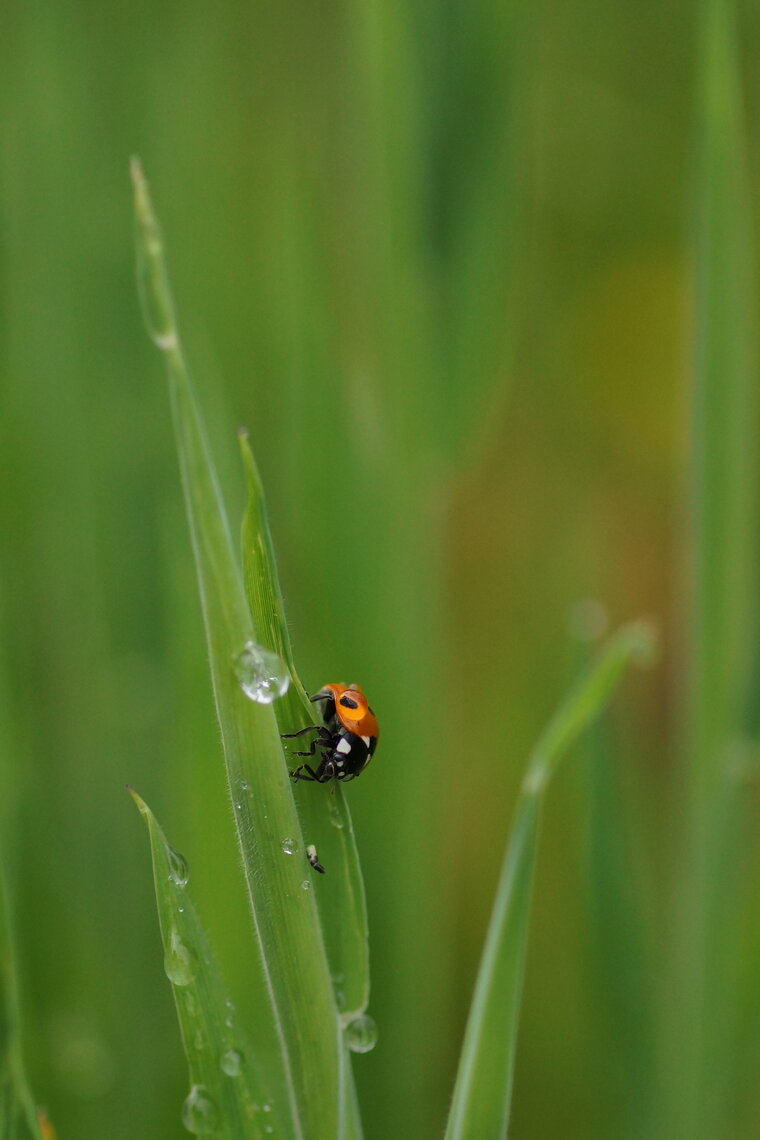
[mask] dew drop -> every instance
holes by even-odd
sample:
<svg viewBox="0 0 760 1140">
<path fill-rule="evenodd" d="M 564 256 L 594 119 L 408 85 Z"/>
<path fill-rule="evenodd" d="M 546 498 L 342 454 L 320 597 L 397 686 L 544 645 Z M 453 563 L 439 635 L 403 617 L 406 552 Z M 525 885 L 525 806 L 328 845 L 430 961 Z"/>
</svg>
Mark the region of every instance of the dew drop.
<svg viewBox="0 0 760 1140">
<path fill-rule="evenodd" d="M 341 830 L 345 825 L 345 821 L 341 812 L 337 805 L 333 802 L 330 806 L 330 820 L 333 826 Z"/>
<path fill-rule="evenodd" d="M 242 650 L 234 660 L 235 674 L 242 689 L 248 698 L 260 704 L 269 704 L 286 693 L 290 683 L 290 677 L 286 665 L 278 655 L 263 648 L 254 641 L 249 639 Z"/>
<path fill-rule="evenodd" d="M 220 1057 L 220 1067 L 225 1074 L 231 1077 L 236 1077 L 240 1075 L 243 1069 L 245 1061 L 243 1054 L 239 1050 L 233 1049 L 229 1049 Z"/>
<path fill-rule="evenodd" d="M 289 837 L 282 840 L 282 844 L 281 845 L 283 853 L 290 855 L 294 854 L 297 849 L 297 842 L 292 838 Z"/>
<path fill-rule="evenodd" d="M 303 890 L 310 890 L 311 886 L 311 885 L 310 881 L 306 880 L 302 881 L 301 886 Z"/>
<path fill-rule="evenodd" d="M 189 985 L 196 975 L 198 963 L 194 950 L 185 943 L 176 929 L 170 928 L 168 934 L 164 958 L 164 965 L 167 976 L 172 983 L 179 986 Z"/>
<path fill-rule="evenodd" d="M 348 1024 L 345 1030 L 345 1039 L 348 1047 L 352 1052 L 365 1053 L 370 1051 L 376 1046 L 378 1035 L 377 1025 L 373 1019 L 366 1015 L 360 1015 Z"/>
<path fill-rule="evenodd" d="M 169 868 L 169 879 L 177 887 L 184 888 L 187 884 L 189 877 L 188 865 L 183 855 L 167 845 L 166 851 Z"/>
<path fill-rule="evenodd" d="M 218 1115 L 216 1105 L 205 1087 L 201 1085 L 193 1085 L 182 1106 L 182 1123 L 187 1130 L 196 1135 L 206 1136 L 214 1134 L 217 1130 Z"/>
</svg>

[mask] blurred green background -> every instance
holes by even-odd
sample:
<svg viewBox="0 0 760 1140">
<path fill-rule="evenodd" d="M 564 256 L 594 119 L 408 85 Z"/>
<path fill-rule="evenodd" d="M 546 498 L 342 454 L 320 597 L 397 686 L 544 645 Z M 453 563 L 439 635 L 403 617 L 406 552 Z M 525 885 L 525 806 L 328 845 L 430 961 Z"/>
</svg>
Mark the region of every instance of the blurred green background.
<svg viewBox="0 0 760 1140">
<path fill-rule="evenodd" d="M 505 5 L 486 0 L 336 0 L 322 4 L 190 0 L 114 5 L 11 0 L 0 16 L 2 360 L 0 495 L 0 819 L 16 909 L 31 1083 L 64 1137 L 178 1139 L 186 1075 L 159 943 L 146 839 L 124 784 L 144 794 L 190 865 L 195 896 L 241 1009 L 254 1011 L 250 927 L 232 834 L 162 368 L 144 332 L 135 292 L 128 156 L 141 154 L 164 227 L 183 333 L 234 521 L 244 502 L 234 427 L 247 424 L 264 478 L 296 657 L 312 691 L 328 680 L 361 681 L 382 721 L 377 763 L 349 791 L 367 882 L 378 1048 L 354 1061 L 368 1140 L 440 1136 L 517 784 L 527 752 L 601 624 L 646 615 L 659 624 L 665 649 L 658 669 L 628 681 L 612 715 L 556 783 L 544 823 L 515 1091 L 514 1134 L 525 1139 L 645 1136 L 663 1017 L 658 997 L 678 815 L 672 748 L 681 690 L 690 368 L 699 6 L 686 1 Z M 745 1023 L 724 1060 L 736 1088 L 720 1139 L 756 1136 L 759 1091 L 748 1080 L 759 1059 L 758 910 L 748 915 L 741 952 Z M 746 104 L 760 105 L 760 9 L 749 3 L 739 12 Z M 598 871 L 614 861 L 624 872 L 602 908 Z M 744 851 L 745 895 L 759 866 L 757 846 Z M 756 117 L 747 131 L 751 174 L 760 159 Z M 597 794 L 615 811 L 605 830 L 593 822 Z M 604 754 L 603 793 L 591 774 Z M 632 998 L 642 978 L 647 1010 Z"/>
</svg>

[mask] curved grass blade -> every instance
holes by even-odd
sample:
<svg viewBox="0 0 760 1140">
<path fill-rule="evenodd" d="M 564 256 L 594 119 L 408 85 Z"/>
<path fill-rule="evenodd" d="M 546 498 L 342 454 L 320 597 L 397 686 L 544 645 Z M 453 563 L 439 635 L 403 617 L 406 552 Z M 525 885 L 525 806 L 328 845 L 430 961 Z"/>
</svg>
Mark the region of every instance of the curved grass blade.
<svg viewBox="0 0 760 1140">
<path fill-rule="evenodd" d="M 283 1073 L 291 1114 L 289 1133 L 294 1137 L 341 1136 L 340 1061 L 340 1029 L 313 891 L 302 888 L 306 880 L 300 855 L 305 850 L 272 704 L 247 698 L 237 677 L 241 656 L 255 637 L 240 572 L 233 550 L 223 504 L 192 390 L 176 327 L 160 232 L 140 165 L 133 161 L 140 285 L 149 332 L 165 357 L 184 493 L 197 568 L 217 711 L 222 735 L 230 793 L 248 894 L 282 1054 Z"/>
<path fill-rule="evenodd" d="M 215 960 L 186 889 L 188 874 L 184 859 L 168 843 L 151 810 L 134 790 L 129 789 L 149 831 L 158 913 L 165 958 L 165 969 L 172 986 L 184 1049 L 188 1061 L 191 1089 L 183 1109 L 184 1120 L 201 1124 L 219 1140 L 264 1140 L 268 1126 L 277 1135 L 285 1135 L 281 1107 L 273 1090 L 265 1088 L 264 1068 L 234 1020 L 231 1004 Z"/>
<path fill-rule="evenodd" d="M 312 876 L 337 1003 L 344 1026 L 365 1011 L 369 1000 L 369 971 L 367 915 L 363 879 L 349 810 L 342 787 L 334 780 L 329 786 L 297 784 L 294 789 L 306 842 L 315 846 L 321 864 L 330 872 L 325 881 L 304 862 L 304 871 Z M 275 705 L 280 731 L 292 732 L 315 722 L 315 706 L 310 703 L 295 669 L 268 522 L 262 485 L 245 432 L 240 432 L 240 445 L 248 483 L 248 501 L 242 528 L 244 578 L 257 641 L 266 649 L 279 655 L 286 662 L 292 680 L 288 693 Z"/>
<path fill-rule="evenodd" d="M 13 942 L 4 874 L 0 874 L 0 982 L 2 989 L 0 996 L 0 1135 L 5 1140 L 44 1140 L 39 1118 L 27 1080 L 21 1052 L 19 1003 Z"/>
<path fill-rule="evenodd" d="M 445 1140 L 498 1140 L 506 1135 L 509 1116 L 519 1013 L 540 811 L 545 790 L 563 754 L 588 723 L 600 712 L 630 659 L 648 657 L 653 644 L 652 631 L 641 622 L 624 627 L 609 641 L 597 663 L 588 669 L 553 717 L 530 757 L 509 839 L 469 1017 Z"/>
</svg>

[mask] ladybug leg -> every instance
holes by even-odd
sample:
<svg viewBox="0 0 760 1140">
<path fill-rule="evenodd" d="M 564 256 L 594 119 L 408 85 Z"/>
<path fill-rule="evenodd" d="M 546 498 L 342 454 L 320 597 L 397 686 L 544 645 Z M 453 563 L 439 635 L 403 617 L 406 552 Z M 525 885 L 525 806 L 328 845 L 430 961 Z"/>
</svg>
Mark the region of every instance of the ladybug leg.
<svg viewBox="0 0 760 1140">
<path fill-rule="evenodd" d="M 294 751 L 290 752 L 290 755 L 295 756 L 307 757 L 315 755 L 315 751 L 318 741 L 316 740 L 312 740 L 310 748 L 308 750 Z"/>
<path fill-rule="evenodd" d="M 295 780 L 318 781 L 319 778 L 309 764 L 302 764 L 288 774 Z"/>
<path fill-rule="evenodd" d="M 281 734 L 284 739 L 292 739 L 300 736 L 309 731 L 317 730 L 319 735 L 314 737 L 311 742 L 308 750 L 304 751 L 294 751 L 289 754 L 296 756 L 313 756 L 318 745 L 324 746 L 330 738 L 330 734 L 325 726 L 310 726 L 297 732 L 286 734 Z"/>
<path fill-rule="evenodd" d="M 311 731 L 317 731 L 322 734 L 324 734 L 326 730 L 324 725 L 318 725 L 311 725 L 292 733 L 284 733 L 280 735 L 286 739 L 290 739 L 299 737 Z"/>
</svg>

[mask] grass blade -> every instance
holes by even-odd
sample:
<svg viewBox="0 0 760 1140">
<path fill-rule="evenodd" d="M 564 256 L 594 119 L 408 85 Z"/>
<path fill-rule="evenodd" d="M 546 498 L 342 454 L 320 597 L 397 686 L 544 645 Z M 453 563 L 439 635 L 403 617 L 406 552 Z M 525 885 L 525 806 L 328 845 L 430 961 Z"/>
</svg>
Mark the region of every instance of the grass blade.
<svg viewBox="0 0 760 1140">
<path fill-rule="evenodd" d="M 7 894 L 4 875 L 0 875 L 0 982 L 2 989 L 0 996 L 0 1135 L 5 1140 L 44 1140 L 34 1102 L 27 1080 L 21 1052 L 20 1031 L 20 1018 L 15 960 Z"/>
<path fill-rule="evenodd" d="M 187 867 L 183 858 L 169 845 L 151 810 L 133 789 L 129 790 L 149 830 L 158 913 L 165 957 L 165 968 L 172 985 L 184 1048 L 188 1061 L 191 1089 L 183 1109 L 183 1119 L 197 1126 L 193 1130 L 202 1133 L 203 1126 L 221 1140 L 264 1140 L 268 1126 L 278 1135 L 284 1134 L 281 1111 L 275 1091 L 265 1088 L 264 1068 L 233 1020 L 231 1004 L 209 945 L 186 890 Z"/>
<path fill-rule="evenodd" d="M 529 760 L 504 861 L 466 1032 L 446 1135 L 447 1140 L 496 1140 L 506 1135 L 510 1108 L 517 1032 L 540 811 L 545 789 L 565 751 L 604 706 L 628 661 L 648 655 L 654 639 L 648 627 L 638 622 L 623 628 L 607 645 L 598 662 L 589 668 L 550 722 Z"/>
<path fill-rule="evenodd" d="M 756 457 L 755 438 L 756 388 L 751 223 L 733 8 L 729 0 L 704 0 L 702 7 L 702 66 L 695 267 L 697 277 L 693 404 L 693 563 L 696 575 L 692 590 L 694 624 L 689 731 L 689 752 L 696 777 L 709 786 L 719 771 L 726 738 L 735 732 L 743 711 L 755 634 L 752 616 L 756 611 Z"/>
<path fill-rule="evenodd" d="M 315 846 L 321 863 L 330 873 L 324 882 L 319 875 L 312 875 L 338 1008 L 344 1025 L 365 1012 L 369 997 L 369 970 L 367 917 L 363 878 L 348 805 L 341 785 L 335 781 L 326 786 L 297 784 L 294 790 L 306 842 Z M 274 705 L 281 731 L 294 731 L 315 722 L 315 712 L 296 673 L 270 535 L 262 486 L 247 437 L 241 432 L 241 450 L 248 483 L 248 502 L 242 530 L 244 580 L 259 645 L 277 654 L 287 663 L 292 680 L 288 693 Z"/>
<path fill-rule="evenodd" d="M 737 1101 L 734 1066 L 728 1063 L 737 1023 L 737 961 L 751 888 L 742 878 L 746 870 L 741 813 L 741 773 L 747 766 L 736 757 L 752 750 L 746 719 L 757 631 L 757 356 L 751 207 L 735 6 L 730 0 L 704 0 L 700 7 L 700 60 L 697 101 L 696 213 L 693 240 L 695 282 L 693 377 L 691 397 L 692 441 L 688 667 L 682 730 L 685 751 L 678 805 L 687 824 L 673 904 L 677 928 L 666 1003 L 663 1052 L 666 1135 L 687 1135 L 694 1140 L 732 1133 Z"/>
<path fill-rule="evenodd" d="M 282 1047 L 283 1076 L 290 1104 L 290 1132 L 294 1137 L 341 1136 L 340 1031 L 313 890 L 304 890 L 303 840 L 272 704 L 247 699 L 235 674 L 242 654 L 255 635 L 221 499 L 178 336 L 158 225 L 139 163 L 133 162 L 140 281 L 148 329 L 165 356 L 182 479 L 200 588 L 217 711 L 222 734 L 229 785 L 246 883 L 277 1031 Z"/>
</svg>

